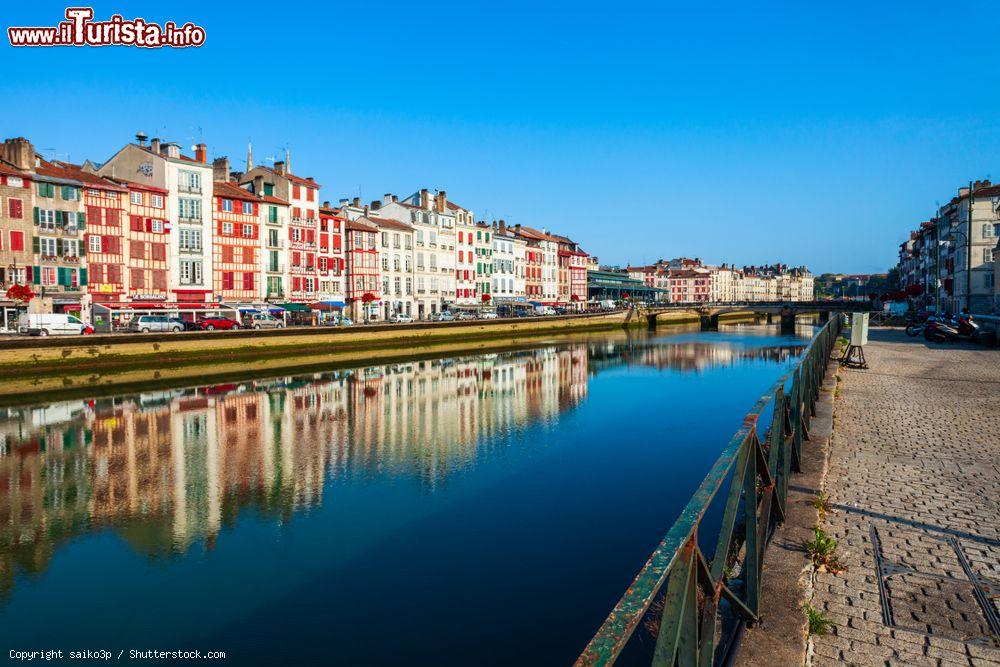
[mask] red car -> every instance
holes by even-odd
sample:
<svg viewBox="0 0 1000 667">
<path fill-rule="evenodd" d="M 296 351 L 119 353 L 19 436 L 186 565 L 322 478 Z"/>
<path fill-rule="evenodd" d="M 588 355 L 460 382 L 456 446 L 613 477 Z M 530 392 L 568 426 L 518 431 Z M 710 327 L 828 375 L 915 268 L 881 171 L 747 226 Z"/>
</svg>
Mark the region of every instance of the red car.
<svg viewBox="0 0 1000 667">
<path fill-rule="evenodd" d="M 223 317 L 209 317 L 201 320 L 200 325 L 203 330 L 228 330 L 240 328 L 240 322 L 234 319 Z"/>
</svg>

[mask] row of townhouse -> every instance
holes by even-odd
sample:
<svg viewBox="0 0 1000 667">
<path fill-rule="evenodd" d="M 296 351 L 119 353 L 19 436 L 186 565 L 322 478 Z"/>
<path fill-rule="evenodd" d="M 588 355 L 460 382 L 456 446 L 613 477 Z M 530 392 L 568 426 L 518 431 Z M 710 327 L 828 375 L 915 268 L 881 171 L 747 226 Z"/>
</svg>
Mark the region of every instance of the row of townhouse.
<svg viewBox="0 0 1000 667">
<path fill-rule="evenodd" d="M 6 139 L 0 152 L 0 295 L 14 285 L 26 285 L 38 298 L 33 307 L 89 316 L 92 305 L 101 304 L 108 308 L 191 307 L 195 304 L 280 304 L 287 308 L 346 310 L 355 317 L 384 320 L 398 314 L 426 320 L 444 310 L 521 303 L 581 305 L 586 301 L 587 254 L 571 239 L 533 228 L 477 221 L 473 211 L 448 200 L 446 191 L 420 190 L 405 198 L 390 195 L 364 206 L 359 199 L 321 202 L 319 182 L 292 173 L 289 155 L 271 166 L 255 165 L 248 147 L 245 171 L 232 171 L 227 156 L 209 162 L 206 144 L 195 145 L 193 156 L 184 154 L 179 144 L 140 134 L 102 163 L 46 161 L 25 138 Z M 22 304 L 10 297 L 0 303 L 2 327 L 10 329 Z"/>
<path fill-rule="evenodd" d="M 642 280 L 644 286 L 653 290 L 657 300 L 673 303 L 711 303 L 811 301 L 814 297 L 814 277 L 805 267 L 791 267 L 781 264 L 766 266 L 747 266 L 738 268 L 725 264 L 719 266 L 703 265 L 699 259 L 677 258 L 670 260 L 663 260 L 651 265 L 626 267 L 625 271 L 630 278 Z"/>
<path fill-rule="evenodd" d="M 901 291 L 917 307 L 955 314 L 964 309 L 977 313 L 1000 312 L 1000 245 L 1000 187 L 985 179 L 960 188 L 952 199 L 938 209 L 934 217 L 919 224 L 899 247 L 897 269 Z"/>
</svg>

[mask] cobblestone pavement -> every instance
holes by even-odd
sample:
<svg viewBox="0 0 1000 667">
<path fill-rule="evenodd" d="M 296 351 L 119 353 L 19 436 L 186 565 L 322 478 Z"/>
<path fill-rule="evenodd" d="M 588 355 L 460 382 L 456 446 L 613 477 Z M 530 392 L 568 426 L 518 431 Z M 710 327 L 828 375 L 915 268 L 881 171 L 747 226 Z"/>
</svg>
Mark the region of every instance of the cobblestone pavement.
<svg viewBox="0 0 1000 667">
<path fill-rule="evenodd" d="M 1000 665 L 999 629 L 991 627 L 984 606 L 1000 615 L 1000 351 L 966 346 L 939 346 L 906 337 L 901 331 L 875 330 L 867 350 L 869 370 L 843 370 L 825 488 L 833 508 L 826 521 L 827 530 L 840 541 L 839 553 L 848 570 L 838 574 L 817 574 L 814 603 L 836 624 L 827 635 L 813 638 L 812 664 L 921 665 Z"/>
</svg>

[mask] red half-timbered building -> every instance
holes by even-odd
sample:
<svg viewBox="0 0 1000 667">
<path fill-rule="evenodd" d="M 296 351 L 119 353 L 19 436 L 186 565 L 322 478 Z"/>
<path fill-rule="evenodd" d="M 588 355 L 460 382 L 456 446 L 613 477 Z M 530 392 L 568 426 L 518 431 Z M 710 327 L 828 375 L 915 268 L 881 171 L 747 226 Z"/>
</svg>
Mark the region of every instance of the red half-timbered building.
<svg viewBox="0 0 1000 667">
<path fill-rule="evenodd" d="M 351 311 L 356 319 L 368 319 L 377 315 L 380 298 L 378 253 L 376 240 L 379 230 L 378 226 L 362 217 L 344 223 L 346 234 L 345 246 L 348 284 L 347 293 L 347 300 L 351 305 Z M 364 302 L 365 294 L 370 294 L 373 298 L 369 303 Z"/>
<path fill-rule="evenodd" d="M 128 189 L 128 227 L 125 235 L 127 279 L 126 291 L 130 300 L 136 302 L 152 301 L 161 302 L 169 299 L 168 286 L 169 259 L 168 254 L 168 236 L 169 230 L 167 201 L 169 191 L 153 186 L 115 179 Z"/>
<path fill-rule="evenodd" d="M 344 225 L 346 220 L 326 203 L 319 208 L 319 233 L 317 266 L 319 283 L 318 288 L 318 298 L 322 300 L 343 301 L 346 295 L 344 283 L 345 271 L 344 242 Z"/>
<path fill-rule="evenodd" d="M 218 301 L 252 301 L 259 296 L 260 266 L 258 255 L 259 241 L 259 197 L 230 182 L 215 181 L 213 192 L 213 289 Z"/>
</svg>

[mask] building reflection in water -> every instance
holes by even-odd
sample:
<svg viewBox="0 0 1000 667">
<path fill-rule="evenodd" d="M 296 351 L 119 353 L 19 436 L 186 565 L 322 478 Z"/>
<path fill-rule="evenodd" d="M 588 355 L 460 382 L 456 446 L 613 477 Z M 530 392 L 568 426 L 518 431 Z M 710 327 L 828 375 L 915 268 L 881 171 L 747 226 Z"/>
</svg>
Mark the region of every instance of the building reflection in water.
<svg viewBox="0 0 1000 667">
<path fill-rule="evenodd" d="M 588 374 L 629 364 L 691 371 L 751 357 L 783 362 L 796 353 L 787 347 L 748 347 L 694 343 L 665 344 L 623 337 L 609 342 L 555 346 L 527 351 L 423 361 L 87 401 L 67 401 L 39 407 L 0 409 L 0 592 L 10 591 L 17 573 L 43 572 L 58 545 L 88 532 L 112 526 L 136 551 L 153 556 L 184 551 L 200 540 L 210 549 L 223 526 L 235 523 L 240 512 L 250 509 L 282 521 L 322 501 L 326 482 L 341 475 L 414 478 L 428 493 L 505 442 L 504 434 L 535 422 L 553 422 L 587 397 Z"/>
</svg>

